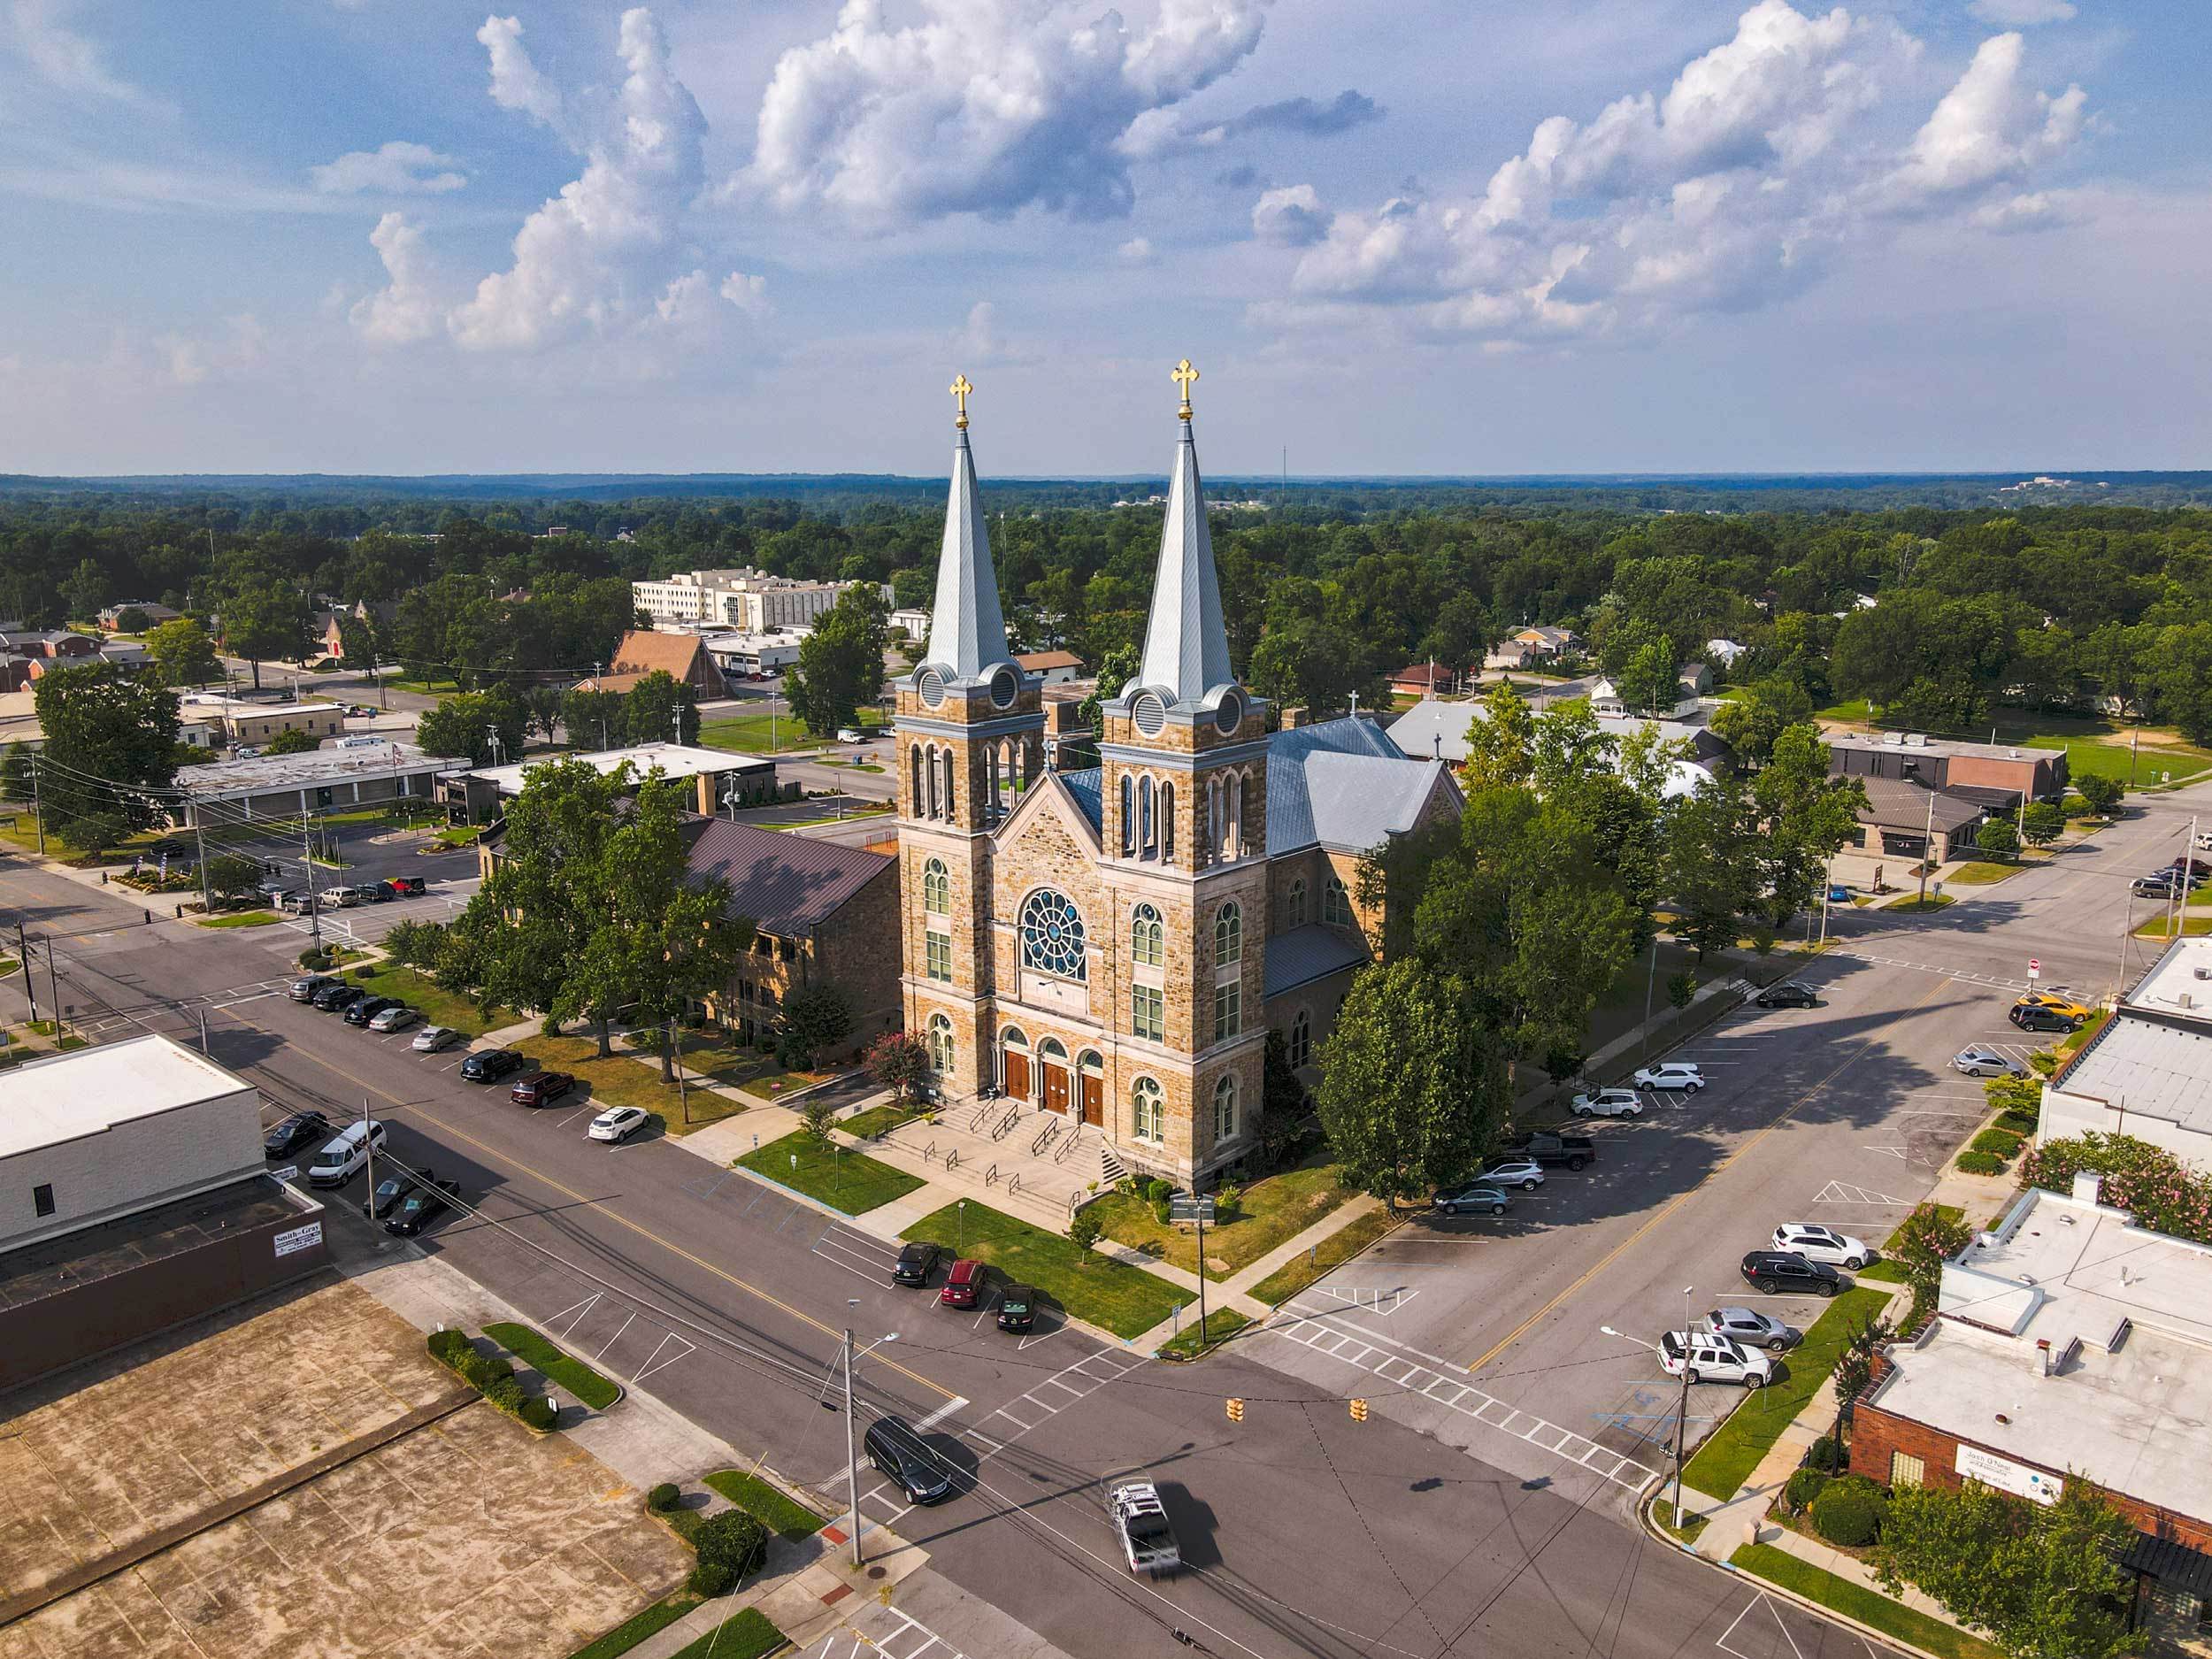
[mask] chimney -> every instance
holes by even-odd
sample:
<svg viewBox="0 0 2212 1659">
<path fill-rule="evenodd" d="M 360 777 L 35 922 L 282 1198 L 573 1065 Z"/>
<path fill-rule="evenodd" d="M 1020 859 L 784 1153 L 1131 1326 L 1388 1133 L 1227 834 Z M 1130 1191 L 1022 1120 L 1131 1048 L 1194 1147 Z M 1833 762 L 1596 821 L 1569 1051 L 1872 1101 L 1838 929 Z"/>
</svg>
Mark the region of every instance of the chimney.
<svg viewBox="0 0 2212 1659">
<path fill-rule="evenodd" d="M 1432 758 L 1439 761 L 1442 760 L 1441 750 L 1441 739 L 1440 733 L 1433 733 L 1432 737 Z"/>
<path fill-rule="evenodd" d="M 2076 1202 L 2095 1206 L 2101 1202 L 2101 1173 L 2094 1171 L 2077 1171 L 2072 1180 L 2071 1196 Z"/>
<path fill-rule="evenodd" d="M 1302 728 L 1310 724 L 1310 710 L 1302 706 L 1286 705 L 1280 709 L 1280 729 L 1287 731 Z"/>
</svg>

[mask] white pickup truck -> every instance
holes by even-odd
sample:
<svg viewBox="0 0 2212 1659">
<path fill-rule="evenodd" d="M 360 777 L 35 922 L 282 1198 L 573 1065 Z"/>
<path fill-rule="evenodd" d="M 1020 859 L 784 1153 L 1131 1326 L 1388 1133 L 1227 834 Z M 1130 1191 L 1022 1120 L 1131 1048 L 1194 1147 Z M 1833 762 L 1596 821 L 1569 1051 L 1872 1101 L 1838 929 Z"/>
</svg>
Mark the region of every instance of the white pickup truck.
<svg viewBox="0 0 2212 1659">
<path fill-rule="evenodd" d="M 1156 1577 L 1178 1572 L 1182 1563 L 1174 1532 L 1153 1482 L 1131 1482 L 1111 1489 L 1109 1498 L 1109 1514 L 1122 1541 L 1125 1558 L 1133 1573 L 1141 1571 Z"/>
</svg>

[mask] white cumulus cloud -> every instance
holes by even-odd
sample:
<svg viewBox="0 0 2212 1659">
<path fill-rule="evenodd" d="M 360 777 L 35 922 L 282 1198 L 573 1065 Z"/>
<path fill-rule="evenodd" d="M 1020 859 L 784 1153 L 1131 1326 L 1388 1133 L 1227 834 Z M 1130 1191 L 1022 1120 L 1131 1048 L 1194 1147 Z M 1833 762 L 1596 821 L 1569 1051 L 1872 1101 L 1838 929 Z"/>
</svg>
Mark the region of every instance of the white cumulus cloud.
<svg viewBox="0 0 2212 1659">
<path fill-rule="evenodd" d="M 1993 206 L 1998 196 L 2024 204 L 2032 173 L 2069 150 L 2084 129 L 2085 98 L 2078 87 L 2053 97 L 2028 86 L 2019 35 L 1985 41 L 1959 80 L 1927 115 L 1920 43 L 1887 21 L 1847 12 L 1801 12 L 1785 0 L 1758 0 L 1740 14 L 1732 37 L 1686 65 L 1666 91 L 1627 93 L 1585 121 L 1562 113 L 1537 123 L 1525 149 L 1496 167 L 1479 196 L 1442 200 L 1401 195 L 1375 208 L 1328 212 L 1308 188 L 1268 191 L 1252 212 L 1256 238 L 1302 248 L 1290 275 L 1292 300 L 1262 308 L 1265 319 L 1340 320 L 1346 306 L 1401 306 L 1429 329 L 1517 341 L 1663 328 L 1689 313 L 1751 310 L 1816 282 L 1843 248 L 1893 234 L 1901 218 L 1941 212 L 1993 228 L 2020 228 L 2035 216 L 2032 206 Z M 1901 152 L 1895 135 L 1920 127 Z"/>
<path fill-rule="evenodd" d="M 316 189 L 327 193 L 438 194 L 464 188 L 468 180 L 456 158 L 442 154 L 421 143 L 391 140 L 373 151 L 352 151 L 309 170 Z"/>
<path fill-rule="evenodd" d="M 759 109 L 755 159 L 732 185 L 791 210 L 818 205 L 864 228 L 890 229 L 964 211 L 1001 216 L 1032 205 L 1086 219 L 1123 215 L 1134 201 L 1130 160 L 1165 145 L 1176 132 L 1172 108 L 1239 65 L 1260 40 L 1265 0 L 1156 0 L 1135 24 L 1089 0 L 918 0 L 918 21 L 894 26 L 884 0 L 848 0 L 831 35 L 782 54 Z"/>
<path fill-rule="evenodd" d="M 60 89 L 127 104 L 146 103 L 141 89 L 111 72 L 101 45 L 73 26 L 74 0 L 5 0 L 0 39 L 7 42 L 43 79 Z"/>
<path fill-rule="evenodd" d="M 627 73 L 612 97 L 587 106 L 567 99 L 541 79 L 521 50 L 512 19 L 490 19 L 480 35 L 492 56 L 494 100 L 572 131 L 571 141 L 587 162 L 581 174 L 529 216 L 514 240 L 511 268 L 483 277 L 472 298 L 452 311 L 448 326 L 463 348 L 530 349 L 653 316 L 680 276 L 679 220 L 703 181 L 702 149 L 707 124 L 692 96 L 672 73 L 663 33 L 649 10 L 639 6 L 622 14 L 618 51 Z"/>
<path fill-rule="evenodd" d="M 2077 7 L 2069 0 L 1974 0 L 1967 11 L 1978 20 L 2002 27 L 2025 27 L 2067 21 L 2077 16 Z"/>
<path fill-rule="evenodd" d="M 1118 256 L 1123 262 L 1133 265 L 1144 265 L 1153 264 L 1156 257 L 1156 250 L 1148 238 L 1138 236 L 1120 243 L 1117 250 Z"/>
<path fill-rule="evenodd" d="M 440 327 L 443 307 L 430 271 L 423 232 L 396 211 L 383 215 L 368 239 L 381 258 L 388 278 L 387 287 L 353 304 L 348 319 L 364 338 L 377 345 L 411 344 L 434 335 Z"/>
</svg>

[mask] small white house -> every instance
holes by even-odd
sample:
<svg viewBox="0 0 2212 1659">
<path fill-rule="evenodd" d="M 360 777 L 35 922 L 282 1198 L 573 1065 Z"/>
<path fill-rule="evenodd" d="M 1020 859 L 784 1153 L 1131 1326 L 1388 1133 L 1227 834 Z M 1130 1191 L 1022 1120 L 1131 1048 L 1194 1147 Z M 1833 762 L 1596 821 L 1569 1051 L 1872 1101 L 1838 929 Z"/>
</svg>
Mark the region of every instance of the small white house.
<svg viewBox="0 0 2212 1659">
<path fill-rule="evenodd" d="M 1737 659 L 1749 649 L 1743 644 L 1724 638 L 1715 638 L 1708 641 L 1705 648 L 1708 654 L 1724 668 L 1732 668 Z"/>
</svg>

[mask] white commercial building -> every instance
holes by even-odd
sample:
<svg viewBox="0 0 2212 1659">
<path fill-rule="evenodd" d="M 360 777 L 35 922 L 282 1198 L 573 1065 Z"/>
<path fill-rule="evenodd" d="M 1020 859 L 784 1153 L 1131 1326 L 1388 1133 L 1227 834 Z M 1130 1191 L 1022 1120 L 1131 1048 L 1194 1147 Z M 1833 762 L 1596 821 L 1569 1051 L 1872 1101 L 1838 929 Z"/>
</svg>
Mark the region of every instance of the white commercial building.
<svg viewBox="0 0 2212 1659">
<path fill-rule="evenodd" d="M 728 633 L 703 634 L 702 643 L 726 679 L 755 678 L 779 673 L 797 663 L 803 635 L 795 633 L 764 634 Z"/>
<path fill-rule="evenodd" d="M 150 1035 L 24 1064 L 0 1073 L 0 1251 L 60 1235 L 257 1175 L 264 1170 L 258 1094 L 250 1084 L 164 1036 Z"/>
<path fill-rule="evenodd" d="M 658 580 L 633 582 L 634 603 L 649 616 L 657 627 L 720 626 L 760 635 L 810 623 L 833 607 L 847 590 L 862 584 L 855 582 L 821 582 L 780 577 L 749 568 L 680 572 Z"/>
<path fill-rule="evenodd" d="M 211 827 L 269 818 L 287 818 L 411 797 L 426 801 L 434 796 L 437 780 L 468 767 L 467 757 L 433 757 L 413 745 L 380 741 L 353 747 L 334 747 L 285 755 L 217 762 L 180 770 L 176 782 L 188 799 L 168 810 L 174 823 Z"/>
<path fill-rule="evenodd" d="M 2139 981 L 2121 999 L 2109 1020 L 2044 1085 L 2038 1141 L 2078 1136 L 2087 1132 L 2124 1134 L 2161 1147 L 2199 1171 L 2212 1173 L 2212 939 L 2185 938 L 2172 942 Z"/>
</svg>

